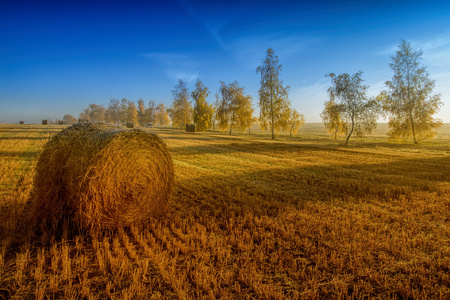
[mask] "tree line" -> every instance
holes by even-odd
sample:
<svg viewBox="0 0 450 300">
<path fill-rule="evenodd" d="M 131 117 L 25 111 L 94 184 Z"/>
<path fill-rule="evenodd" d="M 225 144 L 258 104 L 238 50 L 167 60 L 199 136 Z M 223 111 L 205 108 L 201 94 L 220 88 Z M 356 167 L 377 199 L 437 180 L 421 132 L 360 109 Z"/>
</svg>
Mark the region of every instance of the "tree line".
<svg viewBox="0 0 450 300">
<path fill-rule="evenodd" d="M 281 66 L 278 58 L 270 47 L 262 66 L 257 68 L 257 73 L 261 73 L 261 87 L 259 91 L 260 116 L 255 118 L 252 97 L 244 92 L 244 88 L 236 81 L 230 83 L 220 82 L 220 89 L 215 95 L 216 100 L 213 104 L 206 101 L 210 93 L 209 88 L 198 78 L 195 84 L 195 89 L 190 93 L 186 82 L 180 79 L 172 91 L 173 101 L 171 106 L 167 109 L 162 103 L 157 105 L 151 100 L 146 107 L 144 100 L 140 99 L 137 104 L 125 98 L 121 100 L 111 99 L 107 107 L 95 104 L 91 104 L 79 114 L 79 119 L 96 122 L 104 122 L 125 125 L 128 121 L 140 126 L 147 126 L 151 124 L 163 126 L 171 125 L 181 129 L 188 124 L 194 123 L 198 132 L 217 128 L 223 132 L 227 131 L 230 135 L 234 130 L 251 132 L 251 127 L 255 124 L 259 124 L 263 131 L 270 129 L 273 140 L 278 133 L 288 131 L 291 135 L 297 133 L 301 125 L 305 124 L 304 116 L 291 106 L 288 96 L 289 86 L 284 87 L 281 78 Z M 65 123 L 71 124 L 78 120 L 70 115 L 65 115 L 63 119 Z"/>
<path fill-rule="evenodd" d="M 107 107 L 96 104 L 91 104 L 79 114 L 79 119 L 77 119 L 71 115 L 68 114 L 63 117 L 63 121 L 68 124 L 72 124 L 78 122 L 78 120 L 84 120 L 94 122 L 103 122 L 123 125 L 128 122 L 132 122 L 137 125 L 144 127 L 150 124 L 165 126 L 170 125 L 169 111 L 163 103 L 156 105 L 151 99 L 146 106 L 144 99 L 139 99 L 136 106 L 135 102 L 124 98 L 120 100 L 112 98 Z"/>
<path fill-rule="evenodd" d="M 269 48 L 261 65 L 255 70 L 260 76 L 259 102 L 259 117 L 254 116 L 253 98 L 244 92 L 244 88 L 236 81 L 230 83 L 220 82 L 220 87 L 215 96 L 216 100 L 213 104 L 206 101 L 211 91 L 201 80 L 197 79 L 194 90 L 190 93 L 186 82 L 180 79 L 172 91 L 173 102 L 167 109 L 163 103 L 157 105 L 151 100 L 146 106 L 144 100 L 139 99 L 137 105 L 132 101 L 125 99 L 111 99 L 107 107 L 91 103 L 79 116 L 80 119 L 117 124 L 132 122 L 140 126 L 156 125 L 165 126 L 171 125 L 181 129 L 188 124 L 195 124 L 197 131 L 204 131 L 213 128 L 231 134 L 233 130 L 246 131 L 250 132 L 252 125 L 257 124 L 263 131 L 270 130 L 272 140 L 280 133 L 288 131 L 291 135 L 296 133 L 305 122 L 304 116 L 292 107 L 289 97 L 289 86 L 284 86 L 281 76 L 282 66 L 272 48 Z M 425 67 L 420 65 L 422 50 L 414 50 L 408 42 L 402 40 L 389 66 L 394 72 L 392 79 L 384 84 L 388 88 L 375 97 L 367 97 L 368 86 L 363 84 L 362 70 L 351 75 L 347 73 L 338 74 L 330 73 L 325 75 L 331 79 L 331 85 L 328 89 L 329 100 L 324 103 L 324 109 L 320 115 L 327 130 L 335 139 L 345 134 L 347 145 L 352 135 L 361 136 L 369 134 L 376 128 L 378 117 L 388 118 L 389 137 L 404 139 L 412 138 L 415 144 L 421 139 L 432 138 L 437 134 L 437 129 L 442 125 L 442 121 L 432 117 L 438 112 L 441 105 L 440 96 L 431 94 L 436 82 L 430 79 Z M 63 120 L 67 123 L 77 122 L 73 116 L 67 114 Z"/>
</svg>

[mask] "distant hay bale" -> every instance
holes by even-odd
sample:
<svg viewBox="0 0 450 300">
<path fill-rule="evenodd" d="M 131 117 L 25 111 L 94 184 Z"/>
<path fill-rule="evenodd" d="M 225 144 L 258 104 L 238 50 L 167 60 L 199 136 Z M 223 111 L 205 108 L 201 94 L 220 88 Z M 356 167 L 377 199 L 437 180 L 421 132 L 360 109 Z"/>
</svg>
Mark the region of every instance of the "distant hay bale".
<svg viewBox="0 0 450 300">
<path fill-rule="evenodd" d="M 24 121 L 20 121 L 19 124 L 24 124 Z"/>
<path fill-rule="evenodd" d="M 58 123 L 58 125 L 63 125 L 64 123 L 64 121 L 59 120 Z"/>
<path fill-rule="evenodd" d="M 164 142 L 156 135 L 137 129 L 129 130 L 110 125 L 95 123 L 78 123 L 65 129 L 51 139 L 45 146 L 37 163 L 31 200 L 31 214 L 35 225 L 57 228 L 66 223 L 85 229 L 112 229 L 138 223 L 163 213 L 172 195 L 174 179 L 173 165 L 171 157 Z"/>
<path fill-rule="evenodd" d="M 195 124 L 186 124 L 186 132 L 195 132 Z"/>
<path fill-rule="evenodd" d="M 134 128 L 135 126 L 134 122 L 127 121 L 129 122 L 126 123 L 126 127 L 129 128 Z"/>
<path fill-rule="evenodd" d="M 42 125 L 48 125 L 48 120 L 42 120 Z"/>
</svg>

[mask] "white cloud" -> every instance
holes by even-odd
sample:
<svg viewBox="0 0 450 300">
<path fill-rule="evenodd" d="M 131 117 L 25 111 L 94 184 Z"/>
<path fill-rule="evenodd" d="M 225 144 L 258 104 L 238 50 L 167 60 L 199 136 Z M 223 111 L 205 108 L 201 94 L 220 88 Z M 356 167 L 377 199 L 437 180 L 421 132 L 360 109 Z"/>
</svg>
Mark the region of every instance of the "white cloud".
<svg viewBox="0 0 450 300">
<path fill-rule="evenodd" d="M 188 56 L 183 54 L 173 53 L 161 53 L 150 53 L 142 54 L 142 56 L 152 59 L 161 65 L 164 69 L 166 76 L 175 80 L 181 80 L 189 82 L 194 80 L 199 76 L 197 68 L 199 63 L 192 59 Z"/>
</svg>

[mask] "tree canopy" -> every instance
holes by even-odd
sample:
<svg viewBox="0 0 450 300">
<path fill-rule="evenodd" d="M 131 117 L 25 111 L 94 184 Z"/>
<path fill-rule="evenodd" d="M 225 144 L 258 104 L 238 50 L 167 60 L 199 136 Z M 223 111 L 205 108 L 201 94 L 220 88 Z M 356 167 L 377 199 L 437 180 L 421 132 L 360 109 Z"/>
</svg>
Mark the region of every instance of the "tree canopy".
<svg viewBox="0 0 450 300">
<path fill-rule="evenodd" d="M 230 136 L 233 128 L 237 127 L 242 131 L 246 130 L 250 123 L 250 127 L 253 119 L 252 98 L 244 93 L 243 87 L 240 87 L 237 81 L 227 84 L 221 81 L 221 86 L 217 97 L 218 99 L 216 103 L 216 118 L 219 123 L 219 128 L 224 132 L 228 127 Z"/>
<path fill-rule="evenodd" d="M 193 115 L 194 124 L 196 125 L 196 131 L 204 131 L 210 128 L 212 124 L 212 120 L 214 112 L 214 108 L 212 104 L 208 104 L 206 100 L 209 94 L 209 89 L 204 85 L 200 79 L 197 79 L 196 84 L 196 88 L 191 94 L 192 98 L 194 102 Z"/>
<path fill-rule="evenodd" d="M 337 120 L 344 122 L 348 132 L 346 140 L 347 145 L 350 138 L 355 131 L 357 136 L 362 136 L 367 133 L 371 133 L 375 129 L 377 124 L 378 110 L 377 100 L 367 98 L 367 86 L 362 84 L 363 80 L 361 76 L 362 70 L 352 75 L 345 73 L 336 75 L 333 72 L 325 76 L 331 77 L 332 85 L 328 90 L 330 101 L 325 103 L 325 108 L 321 115 L 326 126 L 330 126 L 336 122 L 329 122 L 330 119 Z M 335 126 L 328 129 L 336 130 L 336 125 L 332 125 Z"/>
<path fill-rule="evenodd" d="M 271 128 L 272 139 L 275 139 L 275 132 L 285 127 L 289 120 L 290 114 L 290 102 L 288 98 L 288 91 L 289 87 L 284 87 L 281 78 L 281 71 L 282 67 L 279 63 L 279 58 L 275 54 L 273 49 L 269 48 L 266 53 L 266 57 L 264 60 L 262 65 L 258 67 L 256 71 L 261 74 L 259 94 L 259 101 L 260 113 L 259 122 L 264 129 L 268 126 Z"/>
<path fill-rule="evenodd" d="M 180 79 L 178 83 L 172 91 L 174 100 L 170 109 L 170 115 L 173 125 L 177 127 L 183 128 L 186 124 L 192 123 L 192 113 L 193 109 L 189 101 L 189 91 L 187 87 L 187 83 Z"/>
<path fill-rule="evenodd" d="M 433 115 L 438 112 L 442 103 L 439 95 L 431 95 L 436 82 L 430 79 L 425 67 L 420 65 L 420 62 L 423 51 L 413 49 L 409 42 L 402 40 L 399 45 L 395 55 L 391 57 L 392 61 L 389 65 L 394 72 L 392 79 L 386 82 L 387 90 L 382 92 L 378 97 L 384 112 L 389 118 L 389 137 L 405 139 L 412 137 L 415 144 L 417 144 L 419 139 L 433 138 L 437 133 L 436 129 L 442 126 L 442 121 L 438 119 L 433 118 Z"/>
</svg>

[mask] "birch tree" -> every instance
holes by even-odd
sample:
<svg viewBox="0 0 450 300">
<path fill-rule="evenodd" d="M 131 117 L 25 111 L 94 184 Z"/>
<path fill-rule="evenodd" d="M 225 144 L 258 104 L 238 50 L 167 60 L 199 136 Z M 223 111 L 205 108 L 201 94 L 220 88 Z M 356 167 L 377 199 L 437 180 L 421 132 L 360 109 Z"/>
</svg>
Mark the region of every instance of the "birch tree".
<svg viewBox="0 0 450 300">
<path fill-rule="evenodd" d="M 436 129 L 442 126 L 442 121 L 433 117 L 439 110 L 442 103 L 440 100 L 440 95 L 432 95 L 433 90 L 435 85 L 435 81 L 431 80 L 425 67 L 420 65 L 421 58 L 423 51 L 413 49 L 409 42 L 402 40 L 395 55 L 391 57 L 392 61 L 389 65 L 394 72 L 394 75 L 391 80 L 386 82 L 388 90 L 379 95 L 379 99 L 382 105 L 383 111 L 389 118 L 389 136 L 392 138 L 399 138 L 406 139 L 412 137 L 414 144 L 417 144 L 419 139 L 433 138 L 437 133 Z"/>
<path fill-rule="evenodd" d="M 283 82 L 280 77 L 282 67 L 279 63 L 278 55 L 277 57 L 272 48 L 269 48 L 266 53 L 266 57 L 262 65 L 258 67 L 256 71 L 261 74 L 261 78 L 260 82 L 261 86 L 259 90 L 259 99 L 260 115 L 259 120 L 260 124 L 268 124 L 271 130 L 272 139 L 276 139 L 275 132 L 283 128 L 288 121 L 287 119 L 290 103 L 288 97 L 288 91 L 289 87 L 284 87 Z"/>
<path fill-rule="evenodd" d="M 325 107 L 320 115 L 324 124 L 325 128 L 326 128 L 328 133 L 332 134 L 333 138 L 336 139 L 341 136 L 347 132 L 347 124 L 341 116 L 340 107 L 335 104 L 334 98 L 329 99 L 331 100 L 325 102 Z"/>
<path fill-rule="evenodd" d="M 206 100 L 209 94 L 209 89 L 197 78 L 196 84 L 196 88 L 191 94 L 194 103 L 193 114 L 193 119 L 196 126 L 196 131 L 204 131 L 210 128 L 214 112 L 213 104 L 208 104 Z"/>
<path fill-rule="evenodd" d="M 170 109 L 171 119 L 174 126 L 182 128 L 187 124 L 192 123 L 192 113 L 193 109 L 189 101 L 189 92 L 186 83 L 181 80 L 180 79 L 175 88 L 172 92 L 174 100 Z"/>
<path fill-rule="evenodd" d="M 358 137 L 370 133 L 376 128 L 379 108 L 376 100 L 367 98 L 367 86 L 362 84 L 363 80 L 361 77 L 363 71 L 360 71 L 352 75 L 345 73 L 335 75 L 333 72 L 325 76 L 331 77 L 332 85 L 328 90 L 330 101 L 335 103 L 332 108 L 338 114 L 340 119 L 345 123 L 348 130 L 346 141 L 346 145 L 348 145 L 348 141 L 354 132 Z"/>
<path fill-rule="evenodd" d="M 219 123 L 219 128 L 223 131 L 225 131 L 227 127 L 231 136 L 232 129 L 236 127 L 243 131 L 243 130 L 247 129 L 253 117 L 252 98 L 244 93 L 243 87 L 240 87 L 237 81 L 227 84 L 221 81 L 221 87 L 217 96 L 216 109 L 216 118 Z"/>
</svg>

